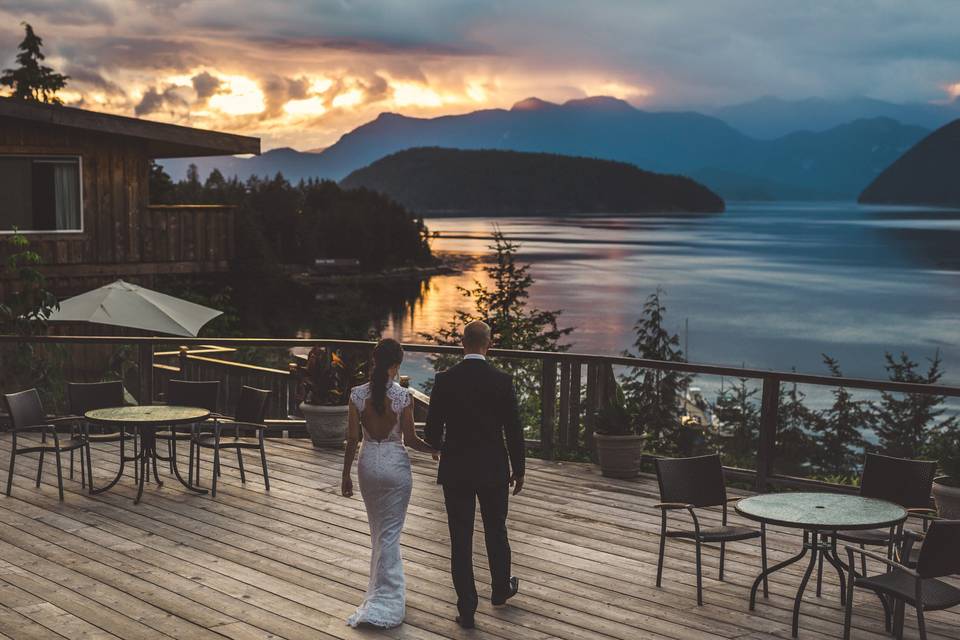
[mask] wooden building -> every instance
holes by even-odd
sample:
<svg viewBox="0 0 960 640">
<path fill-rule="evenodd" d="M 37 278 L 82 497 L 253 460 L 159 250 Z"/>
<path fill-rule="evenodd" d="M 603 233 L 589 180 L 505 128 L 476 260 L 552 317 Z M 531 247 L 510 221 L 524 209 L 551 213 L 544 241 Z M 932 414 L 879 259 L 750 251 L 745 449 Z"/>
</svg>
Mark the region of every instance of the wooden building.
<svg viewBox="0 0 960 640">
<path fill-rule="evenodd" d="M 8 98 L 0 98 L 0 234 L 10 234 L 15 227 L 25 235 L 42 258 L 41 268 L 56 293 L 71 293 L 120 278 L 150 283 L 161 274 L 211 273 L 226 270 L 234 254 L 234 229 L 233 208 L 220 205 L 151 205 L 148 180 L 151 159 L 260 153 L 260 139 Z"/>
</svg>

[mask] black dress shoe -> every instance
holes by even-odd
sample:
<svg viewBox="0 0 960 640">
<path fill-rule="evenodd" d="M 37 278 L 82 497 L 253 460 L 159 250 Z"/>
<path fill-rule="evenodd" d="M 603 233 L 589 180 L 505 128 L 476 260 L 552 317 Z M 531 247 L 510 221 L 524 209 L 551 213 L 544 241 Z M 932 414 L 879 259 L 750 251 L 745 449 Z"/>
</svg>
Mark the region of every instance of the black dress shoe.
<svg viewBox="0 0 960 640">
<path fill-rule="evenodd" d="M 519 580 L 516 576 L 509 579 L 509 589 L 504 595 L 491 595 L 491 603 L 495 606 L 504 605 L 507 601 L 518 593 L 519 585 Z"/>
<path fill-rule="evenodd" d="M 471 629 L 475 628 L 474 616 L 461 616 L 457 615 L 456 620 L 457 624 L 462 628 L 467 629 Z"/>
</svg>

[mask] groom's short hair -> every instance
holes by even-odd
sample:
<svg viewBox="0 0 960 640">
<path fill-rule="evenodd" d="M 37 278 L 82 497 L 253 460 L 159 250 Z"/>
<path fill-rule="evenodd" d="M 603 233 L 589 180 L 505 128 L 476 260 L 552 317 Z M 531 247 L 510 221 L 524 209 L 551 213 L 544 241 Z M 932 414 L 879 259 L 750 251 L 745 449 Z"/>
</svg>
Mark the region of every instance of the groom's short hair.
<svg viewBox="0 0 960 640">
<path fill-rule="evenodd" d="M 491 339 L 491 327 L 486 323 L 480 320 L 476 320 L 468 323 L 464 328 L 462 339 L 463 346 L 468 349 L 482 349 L 490 345 Z"/>
</svg>

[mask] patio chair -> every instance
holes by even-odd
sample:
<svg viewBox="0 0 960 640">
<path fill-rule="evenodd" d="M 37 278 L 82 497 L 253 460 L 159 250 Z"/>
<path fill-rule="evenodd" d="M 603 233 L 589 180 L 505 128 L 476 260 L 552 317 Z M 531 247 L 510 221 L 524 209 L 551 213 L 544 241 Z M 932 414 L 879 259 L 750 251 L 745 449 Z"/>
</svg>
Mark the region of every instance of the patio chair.
<svg viewBox="0 0 960 640">
<path fill-rule="evenodd" d="M 15 464 L 17 455 L 32 453 L 39 453 L 36 481 L 36 486 L 40 488 L 45 452 L 54 452 L 60 502 L 64 499 L 61 453 L 74 451 L 86 447 L 86 440 L 72 429 L 66 440 L 61 440 L 56 425 L 75 424 L 75 418 L 50 418 L 45 414 L 37 389 L 31 389 L 17 393 L 3 395 L 11 424 L 10 432 L 12 437 L 6 496 L 11 495 Z M 40 443 L 31 440 L 26 446 L 18 447 L 18 436 L 24 434 L 35 434 L 40 433 Z M 81 464 L 82 487 L 87 485 L 85 468 Z M 48 436 L 52 438 L 52 443 L 48 441 Z"/>
<path fill-rule="evenodd" d="M 905 508 L 909 516 L 923 519 L 924 530 L 930 520 L 935 518 L 937 511 L 930 506 L 933 479 L 936 474 L 937 463 L 933 461 L 920 461 L 875 454 L 866 454 L 859 495 L 893 502 Z M 862 549 L 868 546 L 886 546 L 888 558 L 893 558 L 894 549 L 902 533 L 902 526 L 856 531 L 838 531 L 834 534 L 838 540 L 856 544 Z M 861 556 L 861 573 L 866 574 L 866 556 Z M 822 574 L 822 556 L 817 574 Z"/>
<path fill-rule="evenodd" d="M 886 630 L 891 630 L 891 618 L 896 608 L 898 619 L 895 624 L 898 637 L 902 637 L 902 617 L 899 610 L 906 603 L 916 609 L 920 640 L 926 640 L 924 612 L 946 609 L 960 605 L 960 589 L 937 578 L 960 575 L 960 520 L 941 520 L 931 522 L 923 546 L 920 551 L 915 569 L 890 559 L 879 553 L 845 544 L 848 557 L 848 572 L 847 593 L 844 626 L 844 640 L 849 640 L 852 616 L 854 587 L 871 590 L 880 598 L 884 611 Z M 853 569 L 855 554 L 873 559 L 886 565 L 888 570 L 874 576 L 858 575 Z M 905 537 L 911 539 L 915 534 L 906 531 Z"/>
<path fill-rule="evenodd" d="M 214 454 L 211 494 L 215 498 L 217 490 L 217 479 L 220 474 L 220 451 L 224 449 L 232 449 L 236 450 L 241 482 L 245 484 L 245 473 L 242 453 L 244 449 L 258 449 L 260 454 L 265 488 L 269 492 L 269 480 L 265 447 L 265 430 L 269 427 L 264 423 L 267 400 L 271 391 L 242 386 L 235 417 L 218 417 L 213 424 L 213 434 L 198 438 L 197 443 L 199 447 L 213 450 Z M 222 432 L 224 428 L 233 428 L 234 432 L 233 437 L 222 440 Z M 256 431 L 256 437 L 243 437 L 240 429 Z M 197 474 L 199 482 L 199 470 Z"/>
<path fill-rule="evenodd" d="M 87 411 L 106 408 L 123 406 L 125 402 L 123 382 L 119 381 L 107 381 L 105 382 L 83 383 L 67 382 L 67 391 L 70 416 L 81 428 L 81 435 L 88 444 L 85 448 L 86 460 L 81 459 L 81 465 L 86 464 L 87 476 L 92 479 L 92 467 L 91 444 L 120 442 L 120 456 L 124 458 L 121 463 L 128 462 L 136 459 L 136 446 L 135 436 L 121 431 L 106 430 L 99 426 L 93 431 L 83 417 Z M 123 446 L 127 440 L 133 440 L 134 456 L 126 457 Z M 70 477 L 73 478 L 73 450 L 70 454 Z M 138 465 L 134 465 L 135 479 L 138 473 Z M 89 491 L 93 490 L 92 481 L 88 484 Z"/>
<path fill-rule="evenodd" d="M 170 405 L 197 407 L 209 410 L 212 418 L 217 418 L 220 390 L 220 381 L 197 381 L 169 380 L 166 395 L 166 403 Z M 188 468 L 188 483 L 193 483 L 196 465 L 196 476 L 199 481 L 199 457 L 198 442 L 200 438 L 212 434 L 212 427 L 210 423 L 183 425 L 156 432 L 157 441 L 168 441 L 168 457 L 157 456 L 162 461 L 168 462 L 172 474 L 177 441 L 189 441 Z"/>
<path fill-rule="evenodd" d="M 729 526 L 727 522 L 728 503 L 739 499 L 727 497 L 720 456 L 716 454 L 689 458 L 661 458 L 655 460 L 661 502 L 655 505 L 661 512 L 661 530 L 656 585 L 661 587 L 666 538 L 684 538 L 694 540 L 696 552 L 697 603 L 702 606 L 702 576 L 701 545 L 705 543 L 720 543 L 719 580 L 724 580 L 725 543 L 760 538 L 762 570 L 767 570 L 766 537 L 765 525 L 761 523 L 759 531 L 751 527 Z M 721 525 L 717 527 L 701 527 L 696 508 L 722 507 Z M 694 528 L 668 531 L 668 513 L 672 510 L 687 510 Z M 765 578 L 763 584 L 764 596 L 768 596 L 768 584 Z"/>
</svg>

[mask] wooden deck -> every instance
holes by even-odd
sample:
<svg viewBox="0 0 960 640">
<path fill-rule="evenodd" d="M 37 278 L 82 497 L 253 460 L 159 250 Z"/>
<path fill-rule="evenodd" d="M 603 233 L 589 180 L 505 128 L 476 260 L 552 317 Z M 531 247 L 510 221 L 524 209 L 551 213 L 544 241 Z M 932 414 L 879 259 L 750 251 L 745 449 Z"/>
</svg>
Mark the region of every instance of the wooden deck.
<svg viewBox="0 0 960 640">
<path fill-rule="evenodd" d="M 92 499 L 81 492 L 79 481 L 67 481 L 68 495 L 62 506 L 56 499 L 55 476 L 48 472 L 40 489 L 33 487 L 34 461 L 19 458 L 13 498 L 0 497 L 0 638 L 347 638 L 608 639 L 789 638 L 792 601 L 801 569 L 795 566 L 773 578 L 769 602 L 761 599 L 754 614 L 748 611 L 748 589 L 759 568 L 759 548 L 750 542 L 728 546 L 727 582 L 716 582 L 717 553 L 706 551 L 705 606 L 697 608 L 692 580 L 692 545 L 670 541 L 664 589 L 654 588 L 659 515 L 653 508 L 657 486 L 648 479 L 616 482 L 601 478 L 590 465 L 547 463 L 531 460 L 526 491 L 512 500 L 510 522 L 515 574 L 521 578 L 521 594 L 507 607 L 495 610 L 482 599 L 475 631 L 462 631 L 453 623 L 454 598 L 448 574 L 447 532 L 440 492 L 433 482 L 433 462 L 414 455 L 415 488 L 403 541 L 408 589 L 407 623 L 386 632 L 352 630 L 342 622 L 361 600 L 367 579 L 368 538 L 362 501 L 339 497 L 340 458 L 335 452 L 316 452 L 303 440 L 270 444 L 272 491 L 265 493 L 251 455 L 247 487 L 241 486 L 235 466 L 225 468 L 218 498 L 189 495 L 174 482 L 148 487 L 141 505 L 133 506 L 133 478 Z M 828 574 L 823 598 L 814 598 L 812 586 L 802 612 L 800 638 L 839 638 L 842 617 L 835 578 Z M 876 601 L 859 592 L 854 638 L 885 638 Z M 960 611 L 930 614 L 931 638 L 960 638 Z M 799 541 L 795 532 L 771 531 L 771 564 L 795 552 Z M 115 468 L 113 451 L 106 449 L 94 456 L 95 473 L 103 482 Z M 481 599 L 488 594 L 485 563 L 480 546 L 476 558 Z M 9 455 L 9 437 L 1 436 L 0 460 Z M 911 620 L 906 635 L 917 636 Z"/>
</svg>

